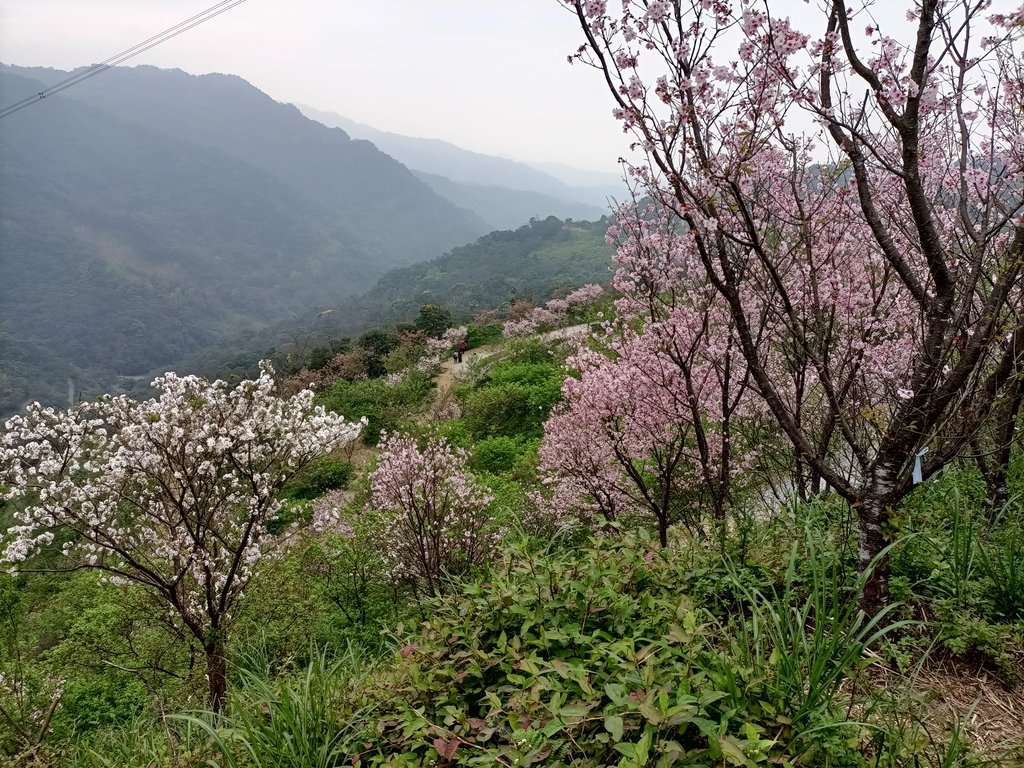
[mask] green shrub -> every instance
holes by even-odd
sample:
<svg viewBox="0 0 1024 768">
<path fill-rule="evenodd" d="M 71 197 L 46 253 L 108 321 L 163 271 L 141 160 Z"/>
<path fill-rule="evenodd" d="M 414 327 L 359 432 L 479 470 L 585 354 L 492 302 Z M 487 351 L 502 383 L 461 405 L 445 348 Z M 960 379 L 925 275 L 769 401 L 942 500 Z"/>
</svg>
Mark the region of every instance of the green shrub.
<svg viewBox="0 0 1024 768">
<path fill-rule="evenodd" d="M 520 436 L 539 437 L 552 407 L 560 400 L 563 374 L 559 365 L 546 359 L 542 362 L 501 361 L 489 370 L 487 379 L 482 385 L 463 394 L 463 418 L 471 435 L 478 440 L 499 436 L 513 437 Z"/>
<path fill-rule="evenodd" d="M 281 495 L 288 498 L 299 500 L 310 500 L 318 497 L 330 490 L 346 487 L 353 471 L 352 464 L 329 457 L 322 457 L 315 460 L 294 475 L 281 489 Z"/>
<path fill-rule="evenodd" d="M 480 326 L 470 323 L 467 327 L 467 336 L 466 340 L 469 348 L 473 349 L 492 344 L 502 339 L 502 323 L 493 323 L 486 325 Z"/>
<path fill-rule="evenodd" d="M 498 436 L 482 440 L 473 447 L 470 468 L 475 472 L 484 472 L 496 475 L 508 474 L 516 470 L 522 462 L 531 460 L 538 444 L 537 440 L 524 437 Z"/>
<path fill-rule="evenodd" d="M 471 392 L 465 396 L 462 417 L 471 435 L 478 440 L 499 436 L 539 435 L 548 413 L 532 404 L 532 389 L 521 385 L 490 386 Z"/>
<path fill-rule="evenodd" d="M 96 674 L 79 676 L 68 681 L 64 688 L 60 703 L 53 720 L 54 735 L 59 739 L 73 736 L 79 737 L 87 732 L 127 722 L 141 715 L 149 701 L 149 696 L 140 680 L 124 673 L 101 675 Z"/>
<path fill-rule="evenodd" d="M 382 430 L 394 431 L 405 421 L 420 411 L 432 399 L 434 383 L 430 377 L 416 371 L 412 371 L 399 382 L 390 384 L 381 379 L 373 379 L 357 381 L 338 380 L 326 391 L 317 395 L 318 403 L 353 420 L 366 418 L 368 423 L 362 434 L 363 444 L 376 445 Z"/>
<path fill-rule="evenodd" d="M 863 726 L 847 722 L 841 684 L 860 663 L 863 648 L 889 630 L 884 617 L 866 620 L 837 588 L 834 573 L 824 571 L 809 595 L 792 588 L 778 595 L 737 587 L 750 612 L 737 647 L 726 628 L 687 593 L 701 556 L 677 549 L 663 549 L 647 537 L 603 537 L 579 549 L 513 554 L 504 569 L 435 606 L 418 634 L 407 636 L 393 671 L 370 680 L 366 701 L 381 712 L 358 738 L 372 748 L 361 756 L 372 764 L 395 766 L 430 765 L 441 756 L 452 765 L 569 765 L 592 766 L 805 764 L 866 767 L 870 760 Z M 796 739 L 798 726 L 808 735 Z"/>
</svg>

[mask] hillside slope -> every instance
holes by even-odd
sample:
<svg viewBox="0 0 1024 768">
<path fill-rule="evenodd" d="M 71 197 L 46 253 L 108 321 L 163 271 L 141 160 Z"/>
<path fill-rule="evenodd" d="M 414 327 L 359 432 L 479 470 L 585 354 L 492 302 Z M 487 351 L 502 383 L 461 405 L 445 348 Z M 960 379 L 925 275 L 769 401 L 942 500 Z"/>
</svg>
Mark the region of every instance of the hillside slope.
<svg viewBox="0 0 1024 768">
<path fill-rule="evenodd" d="M 63 403 L 70 378 L 77 388 L 114 389 L 120 376 L 141 375 L 166 366 L 201 348 L 337 302 L 339 297 L 368 288 L 385 270 L 434 255 L 478 235 L 486 227 L 435 194 L 405 168 L 370 145 L 305 119 L 294 108 L 276 103 L 236 77 L 196 78 L 183 73 L 146 69 L 110 72 L 75 89 L 75 98 L 62 93 L 0 122 L 0 330 L 11 353 L 0 360 L 0 413 L 10 413 L 29 399 Z M 47 81 L 32 80 L 0 68 L 0 98 L 5 104 L 41 90 L 61 74 L 47 69 Z"/>
<path fill-rule="evenodd" d="M 216 74 L 196 76 L 180 71 L 143 66 L 114 68 L 55 98 L 74 98 L 104 110 L 116 118 L 234 157 L 270 174 L 313 203 L 326 208 L 356 234 L 380 270 L 433 256 L 486 232 L 488 227 L 469 212 L 460 209 L 435 193 L 404 166 L 369 142 L 353 140 L 343 131 L 306 118 L 294 106 L 278 103 L 238 76 Z M 69 75 L 59 70 L 12 67 L 10 71 L 30 76 L 48 85 Z"/>
</svg>

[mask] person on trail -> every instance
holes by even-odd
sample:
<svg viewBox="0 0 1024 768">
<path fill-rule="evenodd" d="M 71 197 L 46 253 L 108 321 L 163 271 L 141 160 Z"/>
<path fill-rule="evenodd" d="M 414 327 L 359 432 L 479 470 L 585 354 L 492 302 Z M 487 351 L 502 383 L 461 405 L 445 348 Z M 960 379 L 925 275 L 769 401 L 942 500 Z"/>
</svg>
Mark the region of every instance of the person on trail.
<svg viewBox="0 0 1024 768">
<path fill-rule="evenodd" d="M 457 362 L 462 364 L 463 360 L 463 355 L 468 347 L 467 342 L 464 340 L 459 343 L 457 353 Z"/>
</svg>

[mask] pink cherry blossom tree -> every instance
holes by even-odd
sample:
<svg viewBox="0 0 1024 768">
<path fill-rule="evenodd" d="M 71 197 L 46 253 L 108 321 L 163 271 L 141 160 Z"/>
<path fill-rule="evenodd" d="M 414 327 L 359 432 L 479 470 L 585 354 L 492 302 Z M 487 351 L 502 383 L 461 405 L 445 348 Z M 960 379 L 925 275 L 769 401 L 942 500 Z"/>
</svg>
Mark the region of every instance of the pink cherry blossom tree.
<svg viewBox="0 0 1024 768">
<path fill-rule="evenodd" d="M 121 395 L 61 411 L 34 405 L 23 415 L 10 419 L 0 440 L 0 480 L 9 487 L 4 498 L 21 500 L 16 523 L 7 533 L 3 559 L 17 567 L 39 550 L 60 544 L 63 570 L 96 568 L 111 585 L 137 584 L 149 591 L 204 650 L 211 704 L 222 708 L 226 690 L 226 645 L 231 624 L 260 560 L 280 546 L 283 537 L 272 533 L 282 504 L 274 496 L 284 481 L 312 460 L 357 438 L 362 426 L 314 405 L 310 389 L 283 400 L 275 395 L 272 371 L 265 364 L 260 378 L 234 386 L 170 373 L 153 381 L 161 396 L 140 402 Z"/>
<path fill-rule="evenodd" d="M 564 324 L 571 312 L 593 303 L 603 295 L 604 289 L 598 284 L 586 284 L 562 298 L 551 299 L 544 307 L 535 307 L 523 312 L 518 312 L 503 325 L 503 335 L 507 338 L 527 336 L 533 333 L 541 326 L 557 326 Z"/>
<path fill-rule="evenodd" d="M 734 448 L 734 421 L 742 415 L 747 378 L 742 357 L 731 342 L 729 313 L 714 292 L 688 278 L 691 271 L 685 236 L 672 217 L 649 206 L 641 210 L 634 203 L 619 210 L 619 225 L 609 231 L 609 241 L 618 245 L 615 258 L 619 266 L 613 285 L 622 294 L 616 305 L 616 319 L 592 338 L 601 352 L 589 346 L 568 361 L 580 374 L 566 379 L 563 387 L 564 403 L 546 424 L 540 455 L 549 508 L 557 518 L 588 512 L 612 520 L 629 513 L 648 513 L 655 519 L 662 545 L 666 545 L 669 524 L 679 522 L 695 533 L 704 532 L 705 510 L 719 523 L 724 519 L 737 470 L 747 465 L 753 454 L 744 450 L 737 461 Z"/>
<path fill-rule="evenodd" d="M 904 39 L 882 33 L 867 4 L 829 1 L 805 9 L 817 28 L 805 33 L 762 0 L 625 0 L 614 8 L 602 0 L 562 0 L 578 18 L 585 40 L 574 59 L 595 68 L 608 85 L 616 115 L 641 158 L 630 170 L 647 194 L 686 225 L 689 250 L 699 268 L 698 279 L 718 293 L 732 320 L 731 332 L 759 396 L 811 475 L 847 499 L 858 516 L 859 566 L 865 570 L 883 552 L 891 509 L 912 487 L 912 466 L 926 447 L 925 477 L 962 454 L 1018 379 L 1024 359 L 1024 329 L 1020 314 L 1024 235 L 1021 194 L 1024 159 L 1024 100 L 1020 48 L 1024 8 L 987 19 L 989 0 L 923 0 L 909 4 Z M 874 570 L 861 604 L 874 612 L 889 599 L 885 559 Z"/>
<path fill-rule="evenodd" d="M 438 595 L 445 591 L 447 580 L 487 561 L 496 543 L 497 532 L 486 511 L 494 497 L 475 482 L 465 468 L 468 458 L 463 449 L 453 448 L 444 437 L 428 437 L 423 447 L 411 435 L 382 433 L 377 467 L 369 476 L 372 505 L 384 515 L 382 550 L 393 576 L 410 584 L 416 594 Z"/>
</svg>

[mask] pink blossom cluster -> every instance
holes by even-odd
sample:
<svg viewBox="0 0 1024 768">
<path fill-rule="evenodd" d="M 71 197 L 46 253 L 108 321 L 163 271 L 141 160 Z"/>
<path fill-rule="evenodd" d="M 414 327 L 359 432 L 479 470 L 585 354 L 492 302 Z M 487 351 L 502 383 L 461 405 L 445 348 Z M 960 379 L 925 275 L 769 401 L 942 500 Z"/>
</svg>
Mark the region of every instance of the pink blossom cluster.
<svg viewBox="0 0 1024 768">
<path fill-rule="evenodd" d="M 932 471 L 963 452 L 968 441 L 994 427 L 989 419 L 1019 380 L 1024 298 L 1024 88 L 1021 84 L 1024 5 L 991 18 L 997 34 L 981 40 L 990 3 L 927 3 L 908 14 L 916 35 L 886 36 L 868 10 L 857 7 L 792 19 L 749 0 L 625 0 L 613 10 L 576 0 L 563 0 L 575 10 L 586 35 L 574 58 L 599 69 L 637 158 L 628 169 L 647 210 L 623 210 L 610 236 L 618 248 L 618 335 L 604 341 L 608 362 L 579 360 L 580 383 L 566 385 L 566 411 L 550 424 L 546 457 L 556 483 L 569 483 L 565 461 L 573 440 L 559 436 L 579 421 L 604 438 L 582 447 L 573 487 L 563 492 L 592 506 L 619 504 L 636 492 L 655 514 L 669 479 L 650 485 L 673 456 L 691 479 L 725 477 L 735 452 L 736 428 L 759 412 L 767 415 L 790 454 L 783 464 L 799 474 L 812 465 L 812 492 L 820 479 L 862 510 L 860 561 L 864 567 L 884 544 L 880 522 L 908 487 L 915 452 L 929 444 Z M 797 27 L 810 19 L 819 25 L 813 34 Z M 601 498 L 613 486 L 620 495 Z"/>
<path fill-rule="evenodd" d="M 427 345 L 430 350 L 438 352 L 442 354 L 448 354 L 458 347 L 460 343 L 466 340 L 467 336 L 467 328 L 463 326 L 449 328 L 438 338 L 431 338 L 427 340 Z"/>
<path fill-rule="evenodd" d="M 447 577 L 457 575 L 488 560 L 500 535 L 486 513 L 495 497 L 475 482 L 465 468 L 468 457 L 463 449 L 452 447 L 444 437 L 430 437 L 421 447 L 411 435 L 382 433 L 377 467 L 369 476 L 372 506 L 387 516 L 386 537 L 383 543 L 385 559 L 394 575 L 411 583 L 418 590 L 437 595 L 444 590 Z"/>
<path fill-rule="evenodd" d="M 416 361 L 412 368 L 421 373 L 429 374 L 435 371 L 438 367 L 458 346 L 467 336 L 467 330 L 465 326 L 448 328 L 440 338 L 427 338 L 425 344 L 425 352 Z M 387 374 L 384 380 L 388 386 L 397 386 L 407 379 L 411 368 L 407 368 Z"/>
<path fill-rule="evenodd" d="M 521 337 L 533 334 L 540 326 L 556 326 L 565 320 L 570 311 L 583 307 L 592 303 L 602 295 L 604 290 L 599 284 L 588 284 L 572 292 L 562 299 L 552 299 L 543 307 L 534 308 L 525 318 L 507 321 L 503 327 L 503 335 L 507 338 Z"/>
<path fill-rule="evenodd" d="M 309 528 L 314 534 L 342 536 L 346 538 L 353 538 L 355 534 L 352 525 L 345 519 L 344 508 L 353 499 L 353 492 L 342 489 L 333 489 L 314 500 L 311 505 L 311 517 Z"/>
</svg>

